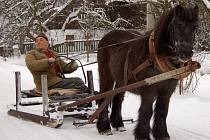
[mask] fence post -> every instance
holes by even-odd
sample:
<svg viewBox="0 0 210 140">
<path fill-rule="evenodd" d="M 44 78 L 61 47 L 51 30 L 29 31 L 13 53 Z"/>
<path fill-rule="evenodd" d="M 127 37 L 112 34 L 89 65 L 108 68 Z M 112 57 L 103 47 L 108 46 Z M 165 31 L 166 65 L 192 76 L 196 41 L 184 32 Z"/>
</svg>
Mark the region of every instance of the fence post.
<svg viewBox="0 0 210 140">
<path fill-rule="evenodd" d="M 66 42 L 65 45 L 67 57 L 68 57 L 69 49 L 69 43 Z"/>
</svg>

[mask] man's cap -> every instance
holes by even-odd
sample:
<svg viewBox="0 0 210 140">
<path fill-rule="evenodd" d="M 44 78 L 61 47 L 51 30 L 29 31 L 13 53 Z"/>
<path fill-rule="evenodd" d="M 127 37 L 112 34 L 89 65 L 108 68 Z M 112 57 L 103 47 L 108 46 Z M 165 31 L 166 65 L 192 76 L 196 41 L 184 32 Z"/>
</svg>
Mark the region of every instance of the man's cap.
<svg viewBox="0 0 210 140">
<path fill-rule="evenodd" d="M 35 39 L 39 38 L 37 37 L 42 37 L 46 39 L 48 42 L 48 37 L 43 33 L 39 33 L 36 37 Z"/>
</svg>

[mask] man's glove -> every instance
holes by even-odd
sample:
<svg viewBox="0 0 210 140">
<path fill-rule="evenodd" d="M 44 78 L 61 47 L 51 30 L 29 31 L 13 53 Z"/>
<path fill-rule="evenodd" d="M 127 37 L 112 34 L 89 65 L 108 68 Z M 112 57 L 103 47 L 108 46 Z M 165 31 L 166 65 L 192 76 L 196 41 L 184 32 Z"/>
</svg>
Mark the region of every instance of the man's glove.
<svg viewBox="0 0 210 140">
<path fill-rule="evenodd" d="M 74 60 L 73 59 L 70 63 L 71 67 L 73 70 L 77 70 L 78 66 L 78 63 Z"/>
<path fill-rule="evenodd" d="M 49 66 L 50 65 L 51 65 L 55 62 L 55 58 L 52 57 L 48 59 Z"/>
</svg>

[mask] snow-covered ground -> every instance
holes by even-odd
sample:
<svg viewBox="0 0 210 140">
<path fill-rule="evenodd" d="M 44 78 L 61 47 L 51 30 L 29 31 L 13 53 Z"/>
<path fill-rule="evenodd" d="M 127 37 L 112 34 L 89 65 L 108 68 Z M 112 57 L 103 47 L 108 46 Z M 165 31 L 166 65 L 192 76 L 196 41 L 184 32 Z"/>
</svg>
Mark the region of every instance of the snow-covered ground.
<svg viewBox="0 0 210 140">
<path fill-rule="evenodd" d="M 38 140 L 94 140 L 92 139 L 100 140 L 112 140 L 119 139 L 123 140 L 134 139 L 133 132 L 135 124 L 127 123 L 125 125 L 127 132 L 114 132 L 114 135 L 108 136 L 99 135 L 96 129 L 95 125 L 88 125 L 78 128 L 77 128 L 72 125 L 74 119 L 69 118 L 64 121 L 64 124 L 61 128 L 57 129 L 50 128 L 43 126 L 30 122 L 24 121 L 7 115 L 8 105 L 15 103 L 15 92 L 14 71 L 21 71 L 22 89 L 30 89 L 34 87 L 32 76 L 25 66 L 24 59 L 24 55 L 19 58 L 11 58 L 5 61 L 0 57 L 0 87 L 1 91 L 0 96 L 0 140 Z M 202 64 L 202 68 L 198 71 L 197 75 L 199 79 L 199 82 L 196 89 L 193 93 L 189 92 L 179 96 L 178 90 L 174 94 L 171 99 L 169 113 L 167 120 L 171 140 L 210 140 L 210 90 L 210 55 L 207 55 L 204 60 Z M 132 118 L 136 119 L 138 109 L 140 105 L 140 97 L 130 94 L 126 94 L 125 99 L 123 103 L 123 118 Z M 97 65 L 96 64 L 89 66 L 85 67 L 85 70 L 93 70 L 94 76 L 94 80 L 95 88 L 98 89 L 98 80 Z M 78 76 L 82 78 L 82 73 L 80 69 L 74 73 L 70 76 Z"/>
</svg>

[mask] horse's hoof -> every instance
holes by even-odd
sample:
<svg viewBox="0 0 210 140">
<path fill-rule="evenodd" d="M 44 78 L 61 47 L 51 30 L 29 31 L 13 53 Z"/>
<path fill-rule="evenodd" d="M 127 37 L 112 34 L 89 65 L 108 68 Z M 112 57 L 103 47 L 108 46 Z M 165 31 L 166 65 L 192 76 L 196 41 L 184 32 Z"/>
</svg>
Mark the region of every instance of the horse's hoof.
<svg viewBox="0 0 210 140">
<path fill-rule="evenodd" d="M 115 129 L 115 131 L 123 132 L 126 131 L 125 127 L 118 127 L 113 129 Z"/>
<path fill-rule="evenodd" d="M 103 120 L 105 119 L 99 119 L 97 122 L 97 126 L 98 132 L 102 135 L 113 135 L 111 133 L 111 129 L 109 121 L 107 119 Z"/>
<path fill-rule="evenodd" d="M 109 129 L 107 130 L 99 133 L 102 135 L 105 135 L 110 136 L 108 135 L 113 135 L 113 132 L 112 134 L 111 129 Z"/>
</svg>

